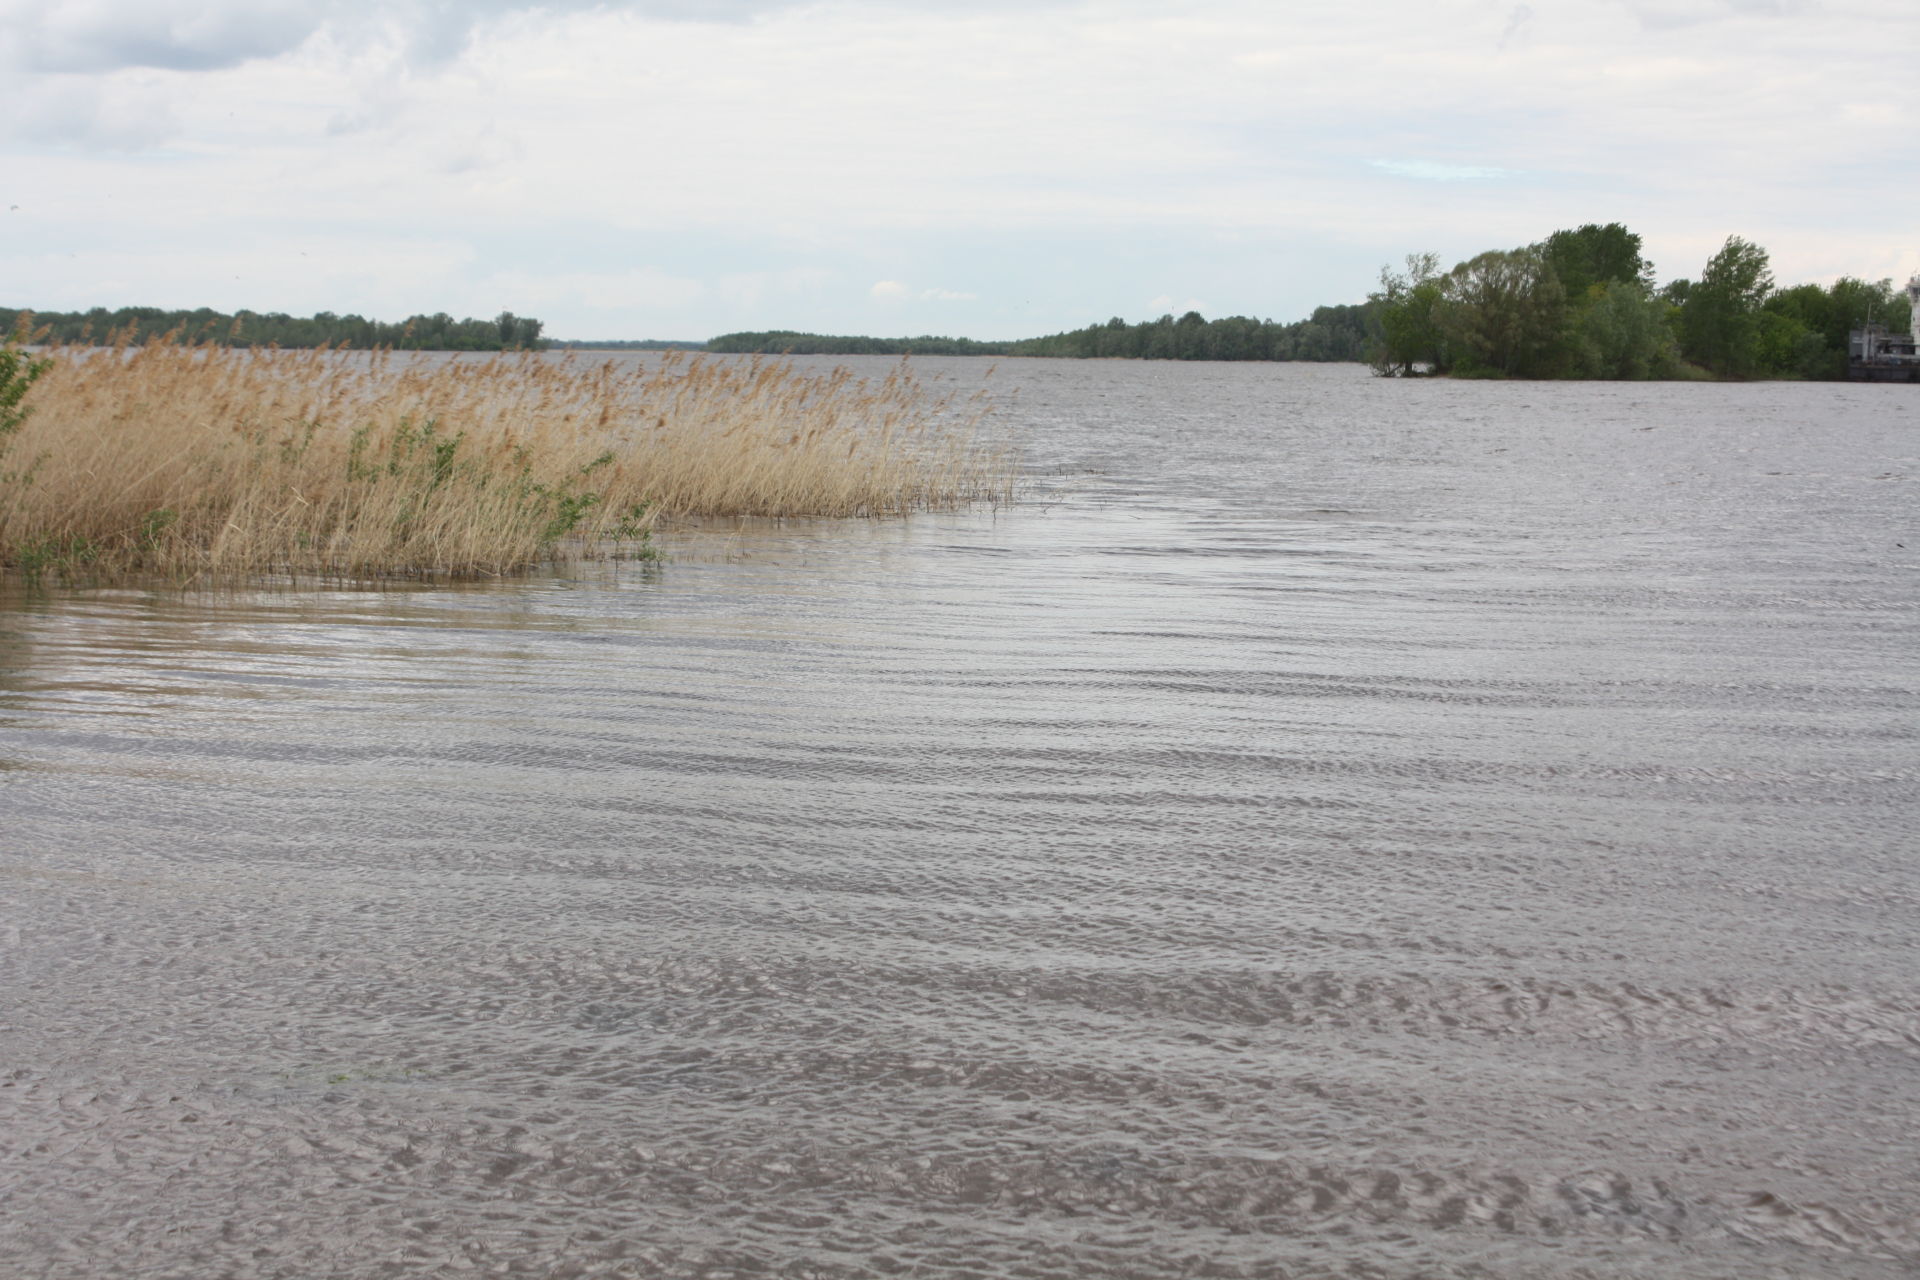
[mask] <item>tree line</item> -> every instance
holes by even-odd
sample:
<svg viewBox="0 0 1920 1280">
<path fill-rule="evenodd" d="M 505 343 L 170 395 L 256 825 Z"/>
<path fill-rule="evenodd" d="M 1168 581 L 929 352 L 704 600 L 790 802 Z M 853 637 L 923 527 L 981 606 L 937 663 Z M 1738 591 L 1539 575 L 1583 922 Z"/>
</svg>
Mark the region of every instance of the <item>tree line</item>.
<svg viewBox="0 0 1920 1280">
<path fill-rule="evenodd" d="M 1435 253 L 1410 254 L 1403 269 L 1385 268 L 1365 303 L 1317 307 L 1307 319 L 1289 323 L 1237 315 L 1209 321 L 1197 311 L 1132 324 L 1119 317 L 1085 328 L 1022 340 L 988 341 L 929 335 L 906 338 L 830 335 L 783 330 L 732 333 L 698 342 L 638 341 L 554 343 L 542 337 L 543 322 L 504 311 L 490 321 L 438 313 L 389 323 L 352 315 L 167 310 L 145 307 L 38 313 L 0 308 L 0 334 L 15 332 L 24 321 L 45 341 L 98 344 L 166 335 L 224 345 L 468 351 L 570 347 L 701 350 L 726 353 L 1014 356 L 1242 361 L 1366 361 L 1379 373 L 1528 378 L 1645 379 L 1701 376 L 1843 378 L 1848 332 L 1872 321 L 1901 332 L 1908 326 L 1909 300 L 1891 282 L 1844 277 L 1832 284 L 1776 288 L 1765 249 L 1732 235 L 1697 276 L 1657 285 L 1640 236 L 1618 223 L 1589 223 L 1516 249 L 1487 251 L 1443 271 Z"/>
<path fill-rule="evenodd" d="M 248 310 L 226 313 L 207 308 L 176 310 L 149 307 L 97 308 L 82 312 L 32 311 L 0 308 L 0 333 L 16 333 L 24 323 L 36 340 L 86 346 L 170 336 L 189 344 L 207 341 L 232 347 L 275 346 L 288 349 L 326 346 L 354 349 L 385 347 L 408 350 L 485 351 L 545 348 L 541 320 L 504 311 L 492 320 L 457 319 L 445 313 L 415 315 L 395 324 L 358 316 L 321 312 L 307 318 L 279 312 L 260 313 Z"/>
<path fill-rule="evenodd" d="M 1776 289 L 1766 249 L 1732 235 L 1693 279 L 1681 278 L 1659 287 L 1641 249 L 1641 237 L 1617 222 L 1558 231 L 1534 245 L 1482 253 L 1443 272 L 1434 253 L 1410 254 L 1403 270 L 1383 269 L 1372 304 L 1366 359 L 1382 375 L 1440 374 L 1523 378 L 1654 379 L 1696 376 L 1834 379 L 1846 376 L 1848 331 L 1872 321 L 1900 331 L 1908 324 L 1909 304 L 1889 279 L 1871 283 L 1847 276 L 1826 287 L 1812 284 Z"/>
<path fill-rule="evenodd" d="M 1287 323 L 1236 316 L 1208 321 L 1197 310 L 1131 325 L 1117 316 L 1103 325 L 1012 343 L 1010 354 L 1083 358 L 1132 358 L 1223 361 L 1352 361 L 1362 359 L 1370 304 L 1317 307 L 1308 319 Z"/>
<path fill-rule="evenodd" d="M 707 344 L 699 341 L 650 339 L 642 340 L 571 340 L 547 339 L 547 349 L 577 351 L 701 351 L 707 349 Z"/>
<path fill-rule="evenodd" d="M 1119 317 L 1085 328 L 1031 339 L 998 341 L 932 336 L 896 339 L 777 331 L 730 333 L 707 341 L 706 351 L 744 353 L 907 355 L 965 355 L 1249 361 L 1356 361 L 1363 358 L 1372 304 L 1318 307 L 1309 319 L 1288 324 L 1239 316 L 1208 321 L 1197 311 L 1131 324 Z"/>
<path fill-rule="evenodd" d="M 703 348 L 709 352 L 809 355 L 832 354 L 883 355 L 973 355 L 1002 356 L 1012 354 L 1015 343 L 928 335 L 909 338 L 882 338 L 848 335 L 829 335 L 781 330 L 728 333 L 708 340 Z"/>
</svg>

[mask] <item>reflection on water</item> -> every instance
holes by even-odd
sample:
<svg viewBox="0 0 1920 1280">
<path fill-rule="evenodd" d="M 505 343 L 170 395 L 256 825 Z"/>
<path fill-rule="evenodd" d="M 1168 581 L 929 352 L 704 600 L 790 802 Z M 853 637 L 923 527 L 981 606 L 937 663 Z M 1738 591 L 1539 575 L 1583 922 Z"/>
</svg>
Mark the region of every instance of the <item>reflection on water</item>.
<svg viewBox="0 0 1920 1280">
<path fill-rule="evenodd" d="M 0 1270 L 27 1276 L 788 1275 L 1899 1276 L 1920 1265 L 1920 1061 L 1915 640 L 1920 403 L 1902 388 L 1383 384 L 1353 369 L 1003 363 L 1038 490 L 1021 508 L 882 524 L 718 526 L 681 535 L 664 572 L 623 565 L 464 587 L 178 595 L 132 590 L 0 596 L 0 933 L 6 973 L 0 1113 L 9 1196 Z M 983 366 L 923 362 L 964 381 Z"/>
</svg>

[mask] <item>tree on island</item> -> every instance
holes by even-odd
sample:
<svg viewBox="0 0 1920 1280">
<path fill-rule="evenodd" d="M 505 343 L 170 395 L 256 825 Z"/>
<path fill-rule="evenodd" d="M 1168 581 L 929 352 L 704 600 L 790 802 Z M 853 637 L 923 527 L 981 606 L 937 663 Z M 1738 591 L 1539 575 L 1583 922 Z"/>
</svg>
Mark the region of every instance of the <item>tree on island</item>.
<svg viewBox="0 0 1920 1280">
<path fill-rule="evenodd" d="M 1737 236 L 1730 236 L 1723 247 L 1707 263 L 1700 278 L 1687 290 L 1681 312 L 1680 335 L 1687 356 L 1717 374 L 1745 378 L 1762 367 L 1760 344 L 1762 308 L 1774 285 L 1766 250 Z"/>
<path fill-rule="evenodd" d="M 1826 288 L 1812 284 L 1776 291 L 1766 249 L 1733 235 L 1707 263 L 1698 280 L 1678 279 L 1656 292 L 1639 236 L 1616 222 L 1555 232 L 1537 245 L 1481 254 L 1442 274 L 1434 254 L 1410 255 L 1404 272 L 1385 267 L 1373 295 L 1366 355 L 1376 372 L 1389 377 L 1424 373 L 1482 377 L 1642 379 L 1684 376 L 1688 365 L 1720 377 L 1844 377 L 1848 331 L 1873 319 L 1896 331 L 1907 324 L 1908 301 L 1886 280 L 1871 284 L 1846 276 Z"/>
</svg>

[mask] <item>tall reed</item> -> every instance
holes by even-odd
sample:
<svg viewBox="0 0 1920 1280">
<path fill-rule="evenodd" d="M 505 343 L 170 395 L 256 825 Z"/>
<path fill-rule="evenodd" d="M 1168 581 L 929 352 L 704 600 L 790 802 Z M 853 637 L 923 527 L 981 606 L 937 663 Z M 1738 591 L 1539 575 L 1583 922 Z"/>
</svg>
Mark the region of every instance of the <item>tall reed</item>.
<svg viewBox="0 0 1920 1280">
<path fill-rule="evenodd" d="M 0 441 L 0 565 L 108 577 L 152 573 L 176 579 L 285 573 L 365 578 L 406 574 L 495 575 L 559 556 L 607 554 L 641 543 L 655 519 L 712 515 L 874 517 L 1010 497 L 1011 454 L 979 437 L 983 405 L 938 397 L 902 364 L 881 380 L 862 380 L 844 369 L 811 374 L 782 359 L 688 359 L 672 353 L 650 364 L 514 353 L 485 359 L 318 351 L 242 350 L 156 341 L 123 350 L 57 349 L 23 404 L 29 415 Z"/>
</svg>

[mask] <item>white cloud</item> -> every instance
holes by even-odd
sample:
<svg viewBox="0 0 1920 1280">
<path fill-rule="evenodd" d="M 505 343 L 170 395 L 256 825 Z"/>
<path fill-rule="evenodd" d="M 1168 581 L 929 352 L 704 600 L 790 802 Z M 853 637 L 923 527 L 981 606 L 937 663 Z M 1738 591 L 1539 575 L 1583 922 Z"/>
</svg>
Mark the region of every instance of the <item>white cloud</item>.
<svg viewBox="0 0 1920 1280">
<path fill-rule="evenodd" d="M 1807 12 L 1811 6 L 1803 0 L 1626 0 L 1626 7 L 1649 29 L 1662 30 L 1751 17 L 1778 18 Z"/>
<path fill-rule="evenodd" d="M 791 307 L 804 305 L 834 283 L 834 272 L 818 267 L 800 266 L 776 271 L 732 272 L 722 276 L 718 283 L 717 293 L 733 313 L 745 315 L 748 322 L 766 306 Z"/>
<path fill-rule="evenodd" d="M 1498 167 L 1451 164 L 1436 161 L 1375 159 L 1367 162 L 1373 167 L 1398 176 L 1433 182 L 1456 182 L 1494 179 L 1512 176 L 1512 171 Z"/>
<path fill-rule="evenodd" d="M 470 311 L 486 303 L 458 295 L 451 286 L 473 268 L 472 251 L 464 245 L 430 237 L 221 235 L 216 228 L 195 233 L 172 231 L 161 237 L 169 252 L 155 255 L 140 240 L 66 250 L 48 249 L 48 228 L 63 223 L 58 214 L 23 205 L 17 229 L 7 239 L 6 276 L 10 296 L 43 309 L 83 309 L 93 306 L 151 305 L 164 307 L 278 310 L 307 314 L 324 309 L 391 319 L 422 311 Z"/>
<path fill-rule="evenodd" d="M 0 46 L 16 64 L 36 71 L 95 72 L 127 67 L 147 67 L 194 71 L 232 66 L 252 58 L 276 56 L 298 47 L 316 30 L 328 6 L 313 0 L 230 0 L 186 6 L 94 0 L 65 0 L 55 5 L 23 0 L 0 2 Z"/>
<path fill-rule="evenodd" d="M 505 17 L 522 14 L 548 21 L 568 14 L 601 10 L 666 22 L 737 24 L 815 2 L 811 0 L 200 0 L 190 5 L 151 0 L 0 0 L 0 59 L 37 71 L 94 72 L 133 67 L 199 71 L 229 68 L 251 60 L 283 56 L 322 36 L 346 46 L 397 40 L 411 59 L 432 67 L 459 55 L 482 26 Z M 1021 7 L 1065 3 L 1069 0 L 1021 0 Z M 887 7 L 908 12 L 923 6 L 896 1 Z"/>
<path fill-rule="evenodd" d="M 0 116 L 0 139 L 40 145 L 63 144 L 88 149 L 123 152 L 144 150 L 159 145 L 177 133 L 181 123 L 165 95 L 155 86 L 137 81 L 61 77 L 52 81 L 30 82 L 17 90 Z"/>
<path fill-rule="evenodd" d="M 190 6 L 145 0 L 0 0 L 0 45 L 16 64 L 38 71 L 94 72 L 133 67 L 202 71 L 229 68 L 251 60 L 285 55 L 324 35 L 346 46 L 397 40 L 410 56 L 430 66 L 460 54 L 478 28 L 505 15 L 525 14 L 555 15 L 610 7 L 668 20 L 740 21 L 799 0 L 629 0 L 609 7 L 603 0 L 385 0 L 203 0 Z"/>
<path fill-rule="evenodd" d="M 889 303 L 900 303 L 912 300 L 927 302 L 951 302 L 978 301 L 978 293 L 956 291 L 943 288 L 924 288 L 916 290 L 908 284 L 898 280 L 886 279 L 875 282 L 869 290 L 869 296 L 878 301 Z"/>
<path fill-rule="evenodd" d="M 1534 10 L 1528 4 L 1517 4 L 1511 12 L 1498 42 L 1497 47 L 1503 50 L 1525 41 L 1528 25 L 1534 17 Z"/>
<path fill-rule="evenodd" d="M 614 311 L 656 315 L 680 311 L 708 296 L 711 290 L 704 281 L 647 267 L 616 272 L 532 272 L 519 268 L 490 273 L 474 287 L 479 294 L 495 297 L 522 311 Z"/>
</svg>

